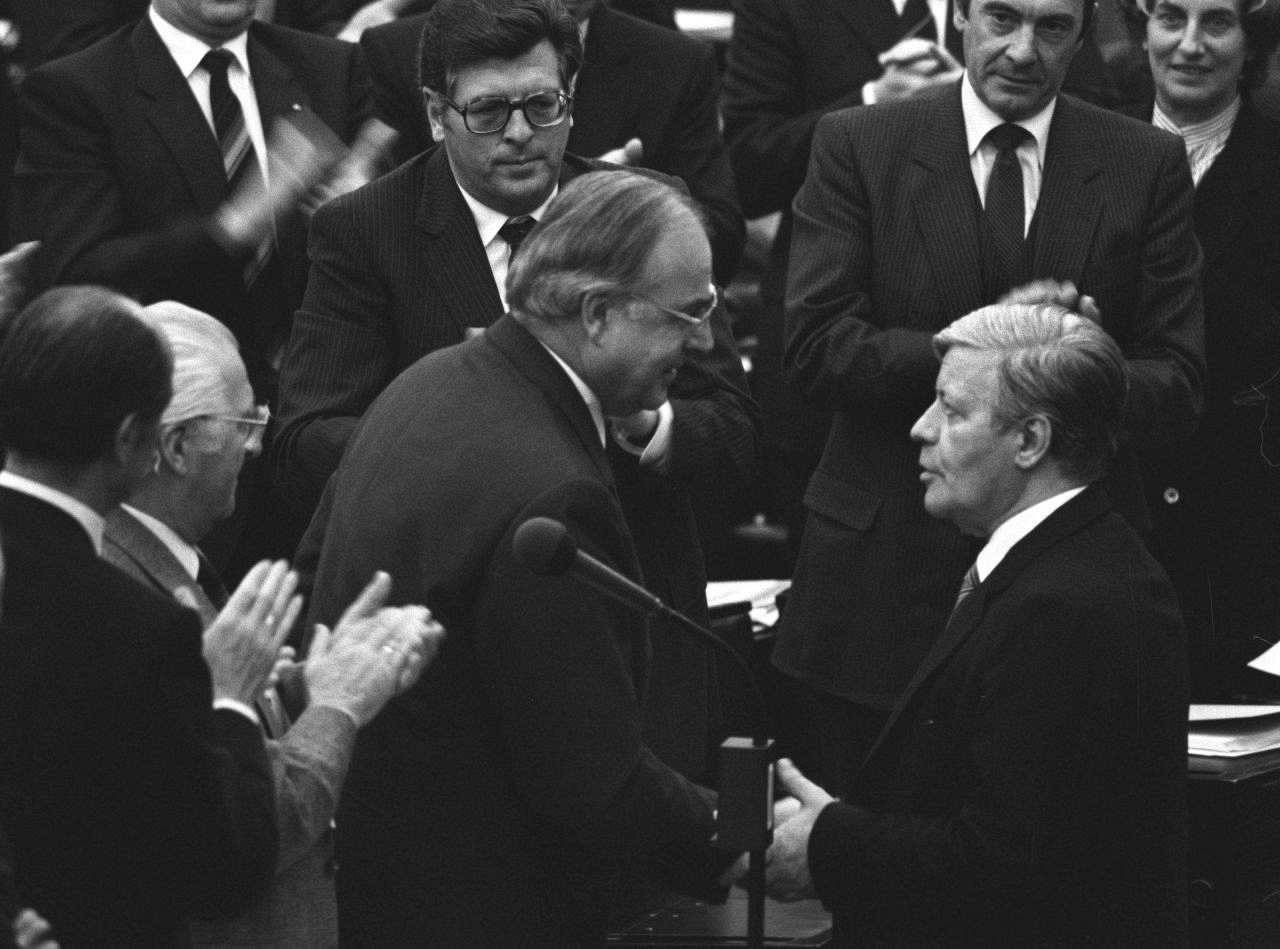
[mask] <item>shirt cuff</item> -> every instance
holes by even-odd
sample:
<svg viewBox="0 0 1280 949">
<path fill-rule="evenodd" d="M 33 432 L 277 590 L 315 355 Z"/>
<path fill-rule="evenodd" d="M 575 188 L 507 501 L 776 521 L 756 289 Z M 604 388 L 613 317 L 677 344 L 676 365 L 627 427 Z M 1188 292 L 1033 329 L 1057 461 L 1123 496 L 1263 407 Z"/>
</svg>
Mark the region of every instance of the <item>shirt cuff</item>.
<svg viewBox="0 0 1280 949">
<path fill-rule="evenodd" d="M 646 445 L 640 446 L 629 440 L 616 426 L 613 431 L 614 440 L 623 450 L 639 458 L 640 465 L 664 474 L 669 466 L 674 418 L 674 411 L 669 400 L 658 407 L 658 422 Z"/>
<path fill-rule="evenodd" d="M 227 709 L 243 715 L 250 719 L 256 727 L 261 727 L 261 722 L 255 710 L 249 705 L 238 700 L 229 698 L 215 698 L 213 705 L 214 710 Z"/>
</svg>

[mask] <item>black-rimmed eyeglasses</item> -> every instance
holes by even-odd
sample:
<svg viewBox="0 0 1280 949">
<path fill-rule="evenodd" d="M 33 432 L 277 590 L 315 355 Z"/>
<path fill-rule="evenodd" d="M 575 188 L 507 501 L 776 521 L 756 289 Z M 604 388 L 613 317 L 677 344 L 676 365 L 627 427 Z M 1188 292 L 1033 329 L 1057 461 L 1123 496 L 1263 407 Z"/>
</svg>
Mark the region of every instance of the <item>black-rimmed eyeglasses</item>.
<svg viewBox="0 0 1280 949">
<path fill-rule="evenodd" d="M 519 99 L 496 96 L 479 97 L 461 106 L 442 94 L 440 98 L 446 105 L 460 114 L 468 131 L 475 134 L 491 134 L 505 130 L 513 111 L 520 110 L 531 126 L 539 128 L 553 127 L 560 124 L 568 117 L 573 101 L 573 97 L 561 91 L 543 90 Z"/>
</svg>

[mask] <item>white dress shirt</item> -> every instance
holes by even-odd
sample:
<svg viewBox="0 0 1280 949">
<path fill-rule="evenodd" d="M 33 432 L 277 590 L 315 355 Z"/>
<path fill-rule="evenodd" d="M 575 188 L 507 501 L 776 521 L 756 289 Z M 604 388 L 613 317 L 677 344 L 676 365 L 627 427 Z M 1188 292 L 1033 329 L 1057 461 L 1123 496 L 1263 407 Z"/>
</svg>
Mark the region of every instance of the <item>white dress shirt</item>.
<svg viewBox="0 0 1280 949">
<path fill-rule="evenodd" d="M 86 532 L 97 555 L 101 556 L 105 523 L 104 518 L 86 504 L 71 496 L 34 480 L 18 475 L 6 469 L 0 472 L 0 486 L 30 496 L 47 503 L 63 511 L 76 520 Z"/>
<path fill-rule="evenodd" d="M 1060 493 L 1037 503 L 1009 518 L 998 526 L 978 555 L 976 563 L 979 582 L 985 580 L 1004 558 L 1011 549 L 1058 509 L 1084 490 L 1084 485 Z"/>
<path fill-rule="evenodd" d="M 989 132 L 1006 121 L 987 106 L 977 95 L 966 72 L 962 82 L 961 97 L 970 165 L 979 197 L 985 207 L 986 186 L 997 155 L 996 147 L 984 139 Z M 1056 103 L 1056 96 L 1043 110 L 1027 119 L 1014 123 L 1029 132 L 1032 137 L 1030 141 L 1025 141 L 1016 149 L 1021 168 L 1024 196 L 1024 236 L 1028 232 L 1040 194 L 1049 130 Z"/>
<path fill-rule="evenodd" d="M 180 30 L 162 17 L 152 4 L 148 12 L 151 22 L 186 80 L 216 139 L 210 96 L 210 76 L 200 65 L 204 57 L 213 48 L 197 38 Z M 246 31 L 218 47 L 231 53 L 235 59 L 228 69 L 228 85 L 241 104 L 247 131 L 265 182 L 269 182 L 266 143 L 263 126 L 249 70 Z"/>
<path fill-rule="evenodd" d="M 506 291 L 506 281 L 511 257 L 509 244 L 498 233 L 511 217 L 485 206 L 459 184 L 459 189 L 473 216 L 481 242 L 484 247 L 504 312 L 507 310 Z M 536 221 L 540 220 L 550 203 L 558 193 L 558 183 L 544 202 L 528 215 Z"/>
</svg>

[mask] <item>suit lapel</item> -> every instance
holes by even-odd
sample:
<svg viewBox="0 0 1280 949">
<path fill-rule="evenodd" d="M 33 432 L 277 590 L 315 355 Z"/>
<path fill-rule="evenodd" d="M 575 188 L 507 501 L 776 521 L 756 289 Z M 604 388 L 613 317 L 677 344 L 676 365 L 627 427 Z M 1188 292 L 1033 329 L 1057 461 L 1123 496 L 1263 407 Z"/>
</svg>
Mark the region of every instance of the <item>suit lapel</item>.
<svg viewBox="0 0 1280 949">
<path fill-rule="evenodd" d="M 1084 271 L 1105 199 L 1101 189 L 1103 162 L 1093 138 L 1087 128 L 1082 128 L 1080 110 L 1067 96 L 1059 96 L 1051 123 L 1040 194 L 1035 215 L 1036 233 L 1032 275 L 1062 279 L 1077 279 Z"/>
<path fill-rule="evenodd" d="M 227 189 L 221 154 L 213 134 L 185 78 L 147 17 L 143 17 L 131 35 L 132 53 L 137 71 L 137 87 L 147 119 L 172 156 L 193 197 L 196 207 L 203 213 L 211 213 L 226 199 Z"/>
<path fill-rule="evenodd" d="M 272 125 L 275 119 L 310 108 L 310 98 L 305 87 L 297 80 L 291 67 L 264 43 L 261 37 L 261 24 L 256 22 L 249 31 L 248 54 L 251 74 L 260 117 L 266 137 L 270 138 Z"/>
<path fill-rule="evenodd" d="M 958 82 L 954 88 L 934 101 L 931 119 L 922 123 L 912 148 L 912 158 L 922 173 L 922 184 L 915 192 L 912 203 L 918 232 L 932 264 L 939 299 L 945 312 L 955 314 L 968 312 L 984 304 L 982 287 L 981 242 L 975 210 L 976 193 L 968 158 Z"/>
<path fill-rule="evenodd" d="M 502 315 L 503 309 L 484 247 L 481 243 L 474 218 L 452 174 L 444 147 L 436 147 L 427 161 L 423 191 L 414 225 L 426 235 L 424 271 L 440 292 L 424 302 L 424 319 L 452 322 L 459 340 L 464 338 L 466 327 L 488 326 Z"/>
<path fill-rule="evenodd" d="M 104 543 L 135 564 L 139 573 L 147 578 L 158 591 L 173 599 L 177 590 L 186 589 L 196 603 L 202 624 L 206 626 L 216 618 L 218 610 L 160 539 L 140 521 L 123 508 L 118 507 L 107 516 Z"/>
<path fill-rule="evenodd" d="M 1110 503 L 1102 489 L 1093 485 L 1058 509 L 1010 549 L 994 570 L 958 607 L 918 668 L 912 680 L 900 698 L 865 761 L 864 767 L 873 760 L 916 695 L 935 673 L 963 644 L 980 625 L 987 611 L 987 605 L 1009 587 L 1027 565 L 1051 548 L 1110 510 Z"/>
<path fill-rule="evenodd" d="M 1195 229 L 1205 255 L 1205 266 L 1209 265 L 1234 243 L 1234 239 L 1249 218 L 1253 204 L 1251 196 L 1265 186 L 1275 184 L 1267 178 L 1269 168 L 1274 168 L 1276 163 L 1257 161 L 1259 154 L 1275 153 L 1280 145 L 1269 141 L 1262 135 L 1254 114 L 1247 101 L 1242 106 L 1233 129 L 1223 150 L 1203 177 L 1196 190 L 1195 205 Z"/>
</svg>

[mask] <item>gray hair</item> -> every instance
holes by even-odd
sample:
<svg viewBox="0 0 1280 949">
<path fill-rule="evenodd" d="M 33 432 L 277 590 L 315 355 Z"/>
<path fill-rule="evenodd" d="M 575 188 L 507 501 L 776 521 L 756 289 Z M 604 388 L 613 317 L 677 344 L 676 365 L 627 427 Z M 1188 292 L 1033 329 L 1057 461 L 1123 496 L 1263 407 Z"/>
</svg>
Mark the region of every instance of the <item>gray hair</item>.
<svg viewBox="0 0 1280 949">
<path fill-rule="evenodd" d="M 162 301 L 143 308 L 142 317 L 147 324 L 169 342 L 174 357 L 173 394 L 161 417 L 161 424 L 166 427 L 201 416 L 227 412 L 228 400 L 239 386 L 248 386 L 246 371 L 235 338 L 228 328 L 212 316 L 175 301 Z"/>
<path fill-rule="evenodd" d="M 551 324 L 578 316 L 583 298 L 588 294 L 624 291 L 641 283 L 650 254 L 681 215 L 689 215 L 701 225 L 702 217 L 690 198 L 670 185 L 654 178 L 629 171 L 601 171 L 579 176 L 563 188 L 521 246 L 521 252 L 512 263 L 507 278 L 507 301 L 512 311 Z"/>
<path fill-rule="evenodd" d="M 990 305 L 964 316 L 933 337 L 934 350 L 941 359 L 954 346 L 999 353 L 996 420 L 1009 427 L 1035 414 L 1049 418 L 1052 430 L 1049 452 L 1069 475 L 1086 483 L 1100 479 L 1106 472 L 1117 446 L 1128 389 L 1127 365 L 1119 346 L 1098 324 L 1057 304 L 1007 304 Z"/>
</svg>

